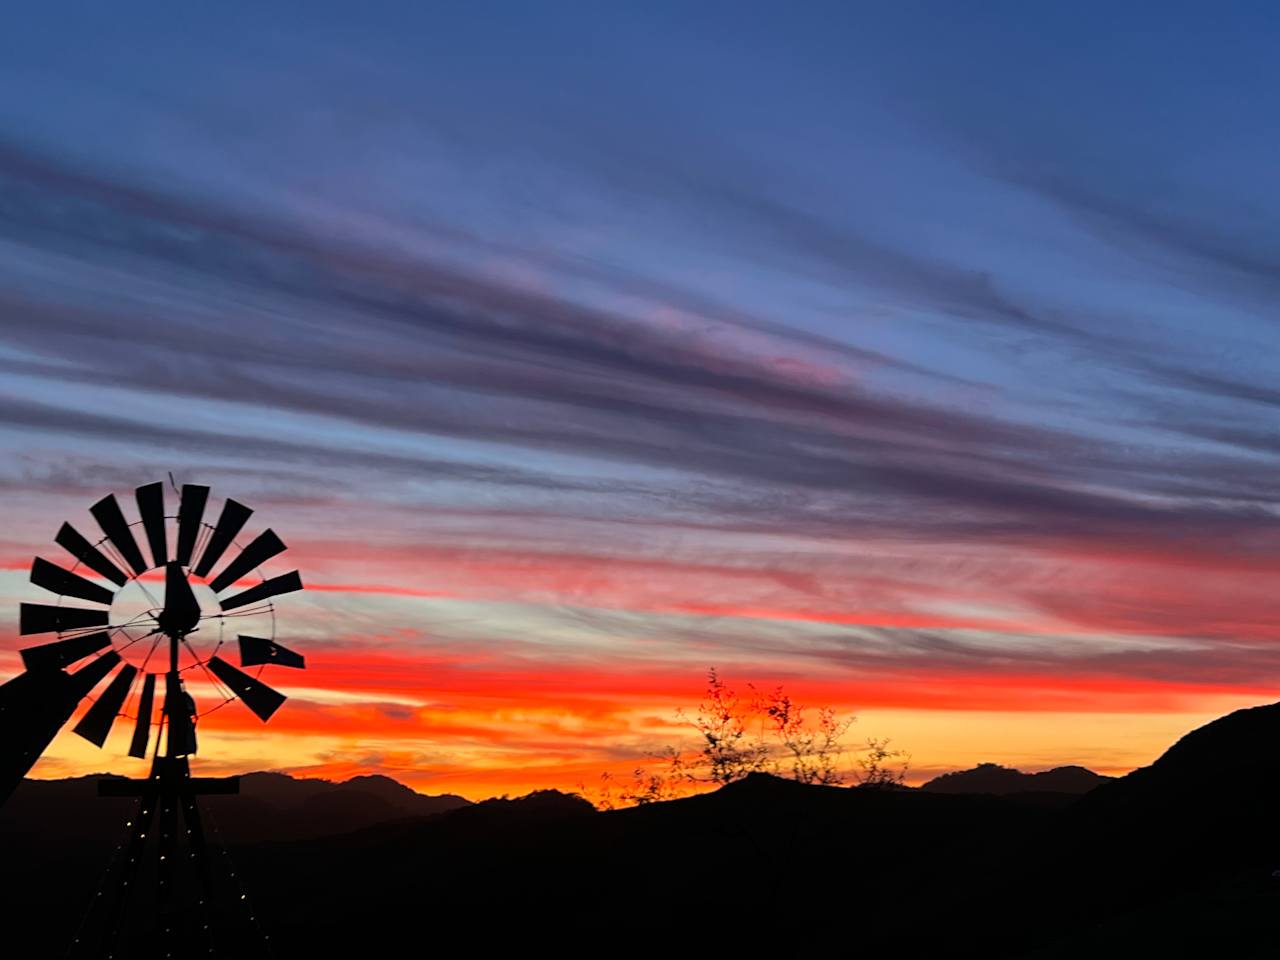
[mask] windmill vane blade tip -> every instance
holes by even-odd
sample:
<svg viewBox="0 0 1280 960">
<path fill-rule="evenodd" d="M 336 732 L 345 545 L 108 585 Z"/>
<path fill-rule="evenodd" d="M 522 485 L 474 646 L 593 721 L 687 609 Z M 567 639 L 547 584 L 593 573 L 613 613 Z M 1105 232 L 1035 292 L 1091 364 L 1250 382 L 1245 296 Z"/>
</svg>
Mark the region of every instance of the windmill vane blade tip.
<svg viewBox="0 0 1280 960">
<path fill-rule="evenodd" d="M 102 631 L 24 648 L 19 651 L 26 670 L 59 669 L 69 665 L 111 644 L 109 633 Z"/>
<path fill-rule="evenodd" d="M 247 545 L 238 556 L 231 560 L 221 572 L 209 584 L 216 594 L 221 592 L 254 569 L 285 550 L 286 546 L 273 530 L 267 529 Z"/>
<path fill-rule="evenodd" d="M 110 590 L 58 565 L 37 556 L 33 559 L 30 577 L 31 583 L 59 596 L 67 596 L 92 602 L 110 605 L 115 594 Z"/>
<path fill-rule="evenodd" d="M 90 510 L 106 537 L 125 560 L 135 573 L 140 575 L 147 570 L 146 562 L 134 539 L 129 525 L 114 494 L 109 494 L 93 505 Z"/>
<path fill-rule="evenodd" d="M 23 635 L 63 631 L 85 627 L 106 626 L 109 621 L 109 610 L 97 610 L 74 607 L 66 607 L 43 604 L 21 603 L 19 610 L 19 633 Z"/>
<path fill-rule="evenodd" d="M 100 575 L 121 587 L 127 583 L 129 577 L 92 544 L 69 523 L 64 522 L 55 536 L 54 542 L 63 547 L 73 557 Z"/>
<path fill-rule="evenodd" d="M 282 694 L 267 685 L 243 672 L 216 655 L 209 660 L 207 665 L 214 675 L 236 693 L 249 709 L 253 712 L 265 723 L 287 698 Z"/>
<path fill-rule="evenodd" d="M 100 747 L 104 744 L 132 686 L 137 674 L 137 668 L 130 664 L 126 664 L 121 668 L 101 697 L 97 699 L 75 727 L 74 732 Z"/>
<path fill-rule="evenodd" d="M 242 666 L 246 667 L 267 664 L 273 664 L 298 669 L 305 669 L 305 658 L 300 654 L 274 641 L 263 638 L 241 635 L 238 638 Z"/>
<path fill-rule="evenodd" d="M 178 538 L 175 559 L 184 566 L 190 566 L 194 549 L 200 528 L 210 488 L 202 485 L 184 484 L 181 491 L 178 515 Z"/>
<path fill-rule="evenodd" d="M 162 565 L 168 560 L 167 536 L 163 486 L 160 481 L 135 488 L 135 497 L 155 567 Z"/>
<path fill-rule="evenodd" d="M 207 576 L 213 567 L 222 556 L 253 513 L 252 509 L 229 497 L 224 503 L 222 512 L 204 548 L 203 553 L 195 569 L 197 576 Z"/>
</svg>

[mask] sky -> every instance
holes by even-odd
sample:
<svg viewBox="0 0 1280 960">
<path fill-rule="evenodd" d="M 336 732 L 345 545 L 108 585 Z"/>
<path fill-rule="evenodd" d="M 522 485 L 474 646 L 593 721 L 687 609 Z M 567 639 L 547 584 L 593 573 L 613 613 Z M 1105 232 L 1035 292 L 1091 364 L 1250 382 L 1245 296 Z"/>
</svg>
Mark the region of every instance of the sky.
<svg viewBox="0 0 1280 960">
<path fill-rule="evenodd" d="M 1280 85 L 1272 4 L 775 3 L 227 3 L 217 5 L 44 3 L 17 12 L 0 42 L 0 673 L 18 672 L 17 604 L 46 600 L 26 579 L 33 555 L 62 560 L 51 539 L 64 519 L 92 532 L 89 504 L 170 473 L 256 508 L 247 533 L 277 529 L 309 589 L 278 601 L 277 639 L 308 656 L 307 673 L 263 676 L 291 698 L 267 726 L 235 704 L 201 722 L 202 770 L 273 769 L 329 778 L 383 772 L 426 792 L 483 796 L 594 782 L 689 734 L 674 714 L 697 704 L 710 666 L 736 687 L 783 685 L 805 703 L 857 714 L 849 742 L 884 736 L 912 754 L 912 781 L 986 760 L 1033 770 L 1073 762 L 1113 774 L 1150 762 L 1181 734 L 1228 709 L 1275 700 L 1280 678 L 1279 386 L 1280 138 L 1268 92 Z M 102 752 L 64 731 L 32 773 L 46 778 L 103 770 L 142 775 L 119 729 Z"/>
</svg>

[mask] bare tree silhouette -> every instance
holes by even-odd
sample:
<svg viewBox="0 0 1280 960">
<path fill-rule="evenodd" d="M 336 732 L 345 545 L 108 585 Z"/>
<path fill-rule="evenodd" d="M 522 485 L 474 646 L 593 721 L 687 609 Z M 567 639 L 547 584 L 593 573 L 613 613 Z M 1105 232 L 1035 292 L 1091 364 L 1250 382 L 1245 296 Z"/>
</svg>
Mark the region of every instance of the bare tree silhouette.
<svg viewBox="0 0 1280 960">
<path fill-rule="evenodd" d="M 692 713 L 678 709 L 676 719 L 696 732 L 696 746 L 683 749 L 671 744 L 651 754 L 653 764 L 637 766 L 626 781 L 605 772 L 594 791 L 579 783 L 580 792 L 602 810 L 672 799 L 708 787 L 722 786 L 761 771 L 809 784 L 840 785 L 853 781 L 860 786 L 902 785 L 908 768 L 895 762 L 907 757 L 903 751 L 888 750 L 889 739 L 869 740 L 853 770 L 841 770 L 841 759 L 847 751 L 842 741 L 857 717 L 838 715 L 832 706 L 809 707 L 798 702 L 780 684 L 765 693 L 749 682 L 750 696 L 739 696 L 712 666 L 708 671 L 704 696 Z"/>
<path fill-rule="evenodd" d="M 856 718 L 852 716 L 841 719 L 830 706 L 816 708 L 817 720 L 811 724 L 805 714 L 807 708 L 798 704 L 779 686 L 758 700 L 758 708 L 768 720 L 776 739 L 786 751 L 786 759 L 774 761 L 775 773 L 787 769 L 791 778 L 804 783 L 834 785 L 842 783 L 845 778 L 838 768 L 837 761 L 843 750 L 839 743 Z"/>
<path fill-rule="evenodd" d="M 910 755 L 902 750 L 889 750 L 888 747 L 891 742 L 890 738 L 867 739 L 862 755 L 857 758 L 858 771 L 855 775 L 860 787 L 877 788 L 894 788 L 903 786 L 909 767 Z"/>
<path fill-rule="evenodd" d="M 689 717 L 682 709 L 676 716 L 695 729 L 701 742 L 697 755 L 691 760 L 686 760 L 671 748 L 667 748 L 675 771 L 691 781 L 723 785 L 742 778 L 748 774 L 768 769 L 770 761 L 770 748 L 759 729 L 753 734 L 750 728 L 753 720 L 758 718 L 757 701 L 742 700 L 721 679 L 713 666 L 709 669 L 706 692 L 693 717 Z"/>
</svg>

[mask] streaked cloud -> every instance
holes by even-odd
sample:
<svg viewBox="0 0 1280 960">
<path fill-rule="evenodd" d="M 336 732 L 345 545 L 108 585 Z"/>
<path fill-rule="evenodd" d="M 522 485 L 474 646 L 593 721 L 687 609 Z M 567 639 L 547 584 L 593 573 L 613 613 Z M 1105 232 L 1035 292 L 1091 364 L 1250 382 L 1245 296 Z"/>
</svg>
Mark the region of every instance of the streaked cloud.
<svg viewBox="0 0 1280 960">
<path fill-rule="evenodd" d="M 821 3 L 802 16 L 665 8 L 425 14 L 406 5 L 350 12 L 319 6 L 305 17 L 235 3 L 181 17 L 147 6 L 27 10 L 28 27 L 0 40 L 0 488 L 11 519 L 0 541 L 0 671 L 16 669 L 14 623 L 28 559 L 100 495 L 175 473 L 256 505 L 259 520 L 283 533 L 312 590 L 290 601 L 287 630 L 312 667 L 262 741 L 231 719 L 209 762 L 336 772 L 376 769 L 473 792 L 509 787 L 514 766 L 531 786 L 646 756 L 675 706 L 695 700 L 706 665 L 872 713 L 1122 716 L 1184 714 L 1269 693 L 1280 617 L 1269 579 L 1280 552 L 1274 263 L 1274 134 L 1256 93 L 1276 78 L 1265 25 L 1236 10 L 1206 34 L 1190 15 L 1169 14 L 1157 44 L 1134 12 L 1001 9 L 979 24 L 939 4 L 860 13 Z M 1106 743 L 1067 745 L 1045 732 L 1056 759 L 1124 765 Z M 89 769 L 96 761 L 61 737 L 45 771 Z M 1211 66 L 1204 83 L 1175 67 L 1187 57 Z M 136 56 L 116 58 L 110 39 L 127 36 Z M 928 768 L 930 742 L 910 747 Z"/>
</svg>

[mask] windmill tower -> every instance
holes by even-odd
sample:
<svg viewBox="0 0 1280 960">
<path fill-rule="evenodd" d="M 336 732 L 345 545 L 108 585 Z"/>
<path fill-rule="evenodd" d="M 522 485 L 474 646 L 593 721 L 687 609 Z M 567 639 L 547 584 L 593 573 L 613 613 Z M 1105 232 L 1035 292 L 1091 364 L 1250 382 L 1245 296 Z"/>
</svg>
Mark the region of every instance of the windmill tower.
<svg viewBox="0 0 1280 960">
<path fill-rule="evenodd" d="M 183 484 L 176 513 L 166 513 L 164 484 L 156 482 L 135 489 L 138 520 L 130 522 L 113 494 L 89 508 L 103 535 L 93 542 L 65 522 L 54 539 L 73 559 L 70 566 L 35 557 L 30 582 L 58 597 L 55 603 L 21 603 L 19 623 L 21 635 L 55 634 L 57 638 L 20 650 L 25 671 L 0 687 L 0 805 L 5 800 L 86 697 L 96 696 L 73 728 L 76 734 L 103 748 L 118 716 L 134 720 L 128 756 L 152 761 L 146 778 L 102 780 L 100 794 L 139 798 L 123 842 L 77 938 L 73 956 L 218 956 L 217 933 L 211 921 L 217 906 L 198 795 L 238 793 L 238 778 L 192 778 L 189 758 L 197 752 L 197 721 L 237 698 L 265 723 L 287 698 L 259 679 L 267 666 L 305 668 L 304 657 L 276 642 L 276 597 L 303 589 L 298 571 L 267 578 L 260 568 L 287 548 L 270 528 L 241 546 L 238 539 L 254 511 L 228 498 L 214 524 L 204 521 L 210 490 L 204 485 Z M 240 668 L 227 661 L 234 636 Z M 204 710 L 186 686 L 200 687 Z M 134 534 L 140 531 L 148 558 Z M 141 901 L 154 909 L 135 909 Z"/>
</svg>

